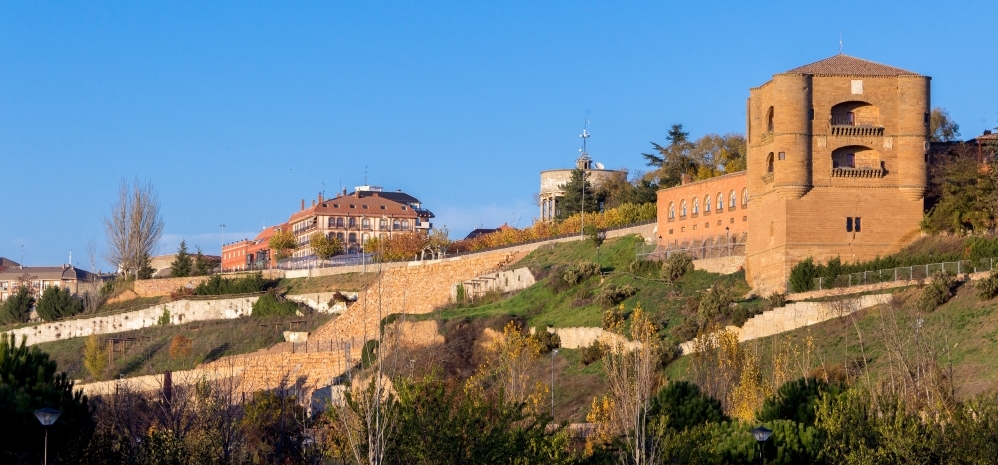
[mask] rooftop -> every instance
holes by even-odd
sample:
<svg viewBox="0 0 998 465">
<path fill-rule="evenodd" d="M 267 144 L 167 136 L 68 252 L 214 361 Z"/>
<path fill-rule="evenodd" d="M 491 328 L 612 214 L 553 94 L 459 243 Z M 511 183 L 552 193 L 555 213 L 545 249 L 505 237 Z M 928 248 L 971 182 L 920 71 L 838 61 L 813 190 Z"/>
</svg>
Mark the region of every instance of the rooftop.
<svg viewBox="0 0 998 465">
<path fill-rule="evenodd" d="M 857 76 L 918 76 L 918 74 L 909 71 L 840 53 L 831 57 L 787 71 L 783 74 L 803 74 L 832 76 L 836 75 Z"/>
</svg>

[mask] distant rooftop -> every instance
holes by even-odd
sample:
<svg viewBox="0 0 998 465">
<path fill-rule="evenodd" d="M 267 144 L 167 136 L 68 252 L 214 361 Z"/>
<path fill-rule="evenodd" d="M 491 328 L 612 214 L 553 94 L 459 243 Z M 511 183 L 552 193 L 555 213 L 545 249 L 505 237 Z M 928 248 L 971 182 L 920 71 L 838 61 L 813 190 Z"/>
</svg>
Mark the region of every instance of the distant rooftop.
<svg viewBox="0 0 998 465">
<path fill-rule="evenodd" d="M 918 74 L 898 68 L 843 54 L 839 54 L 822 60 L 787 71 L 783 74 L 804 74 L 833 76 L 831 75 L 872 76 L 918 76 Z"/>
</svg>

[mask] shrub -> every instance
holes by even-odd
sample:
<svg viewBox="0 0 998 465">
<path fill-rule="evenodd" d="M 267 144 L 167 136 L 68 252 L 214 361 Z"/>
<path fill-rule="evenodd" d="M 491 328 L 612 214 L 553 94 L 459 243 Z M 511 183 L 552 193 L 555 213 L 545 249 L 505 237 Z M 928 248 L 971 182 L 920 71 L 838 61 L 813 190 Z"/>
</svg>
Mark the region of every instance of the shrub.
<svg viewBox="0 0 998 465">
<path fill-rule="evenodd" d="M 572 286 L 576 285 L 584 281 L 590 277 L 598 274 L 601 272 L 599 265 L 593 262 L 580 262 L 564 271 L 563 280 L 568 284 Z"/>
<path fill-rule="evenodd" d="M 29 318 L 31 309 L 35 302 L 35 300 L 29 289 L 24 286 L 19 286 L 16 291 L 7 298 L 0 306 L 0 324 L 10 324 L 27 322 Z"/>
<path fill-rule="evenodd" d="M 786 294 L 777 292 L 773 292 L 769 297 L 765 298 L 765 305 L 768 310 L 783 307 L 787 304 Z"/>
<path fill-rule="evenodd" d="M 789 420 L 810 426 L 815 424 L 817 404 L 823 394 L 837 395 L 843 390 L 842 386 L 835 384 L 830 384 L 822 380 L 813 378 L 801 378 L 796 380 L 789 381 L 783 384 L 774 395 L 766 399 L 756 415 L 758 421 L 763 422 L 775 420 Z"/>
<path fill-rule="evenodd" d="M 365 370 L 369 368 L 377 361 L 379 344 L 378 340 L 368 340 L 364 345 L 362 349 L 361 360 L 362 366 Z"/>
<path fill-rule="evenodd" d="M 989 300 L 994 298 L 998 293 L 998 270 L 993 270 L 988 277 L 978 282 L 976 285 L 977 296 L 982 300 Z"/>
<path fill-rule="evenodd" d="M 810 256 L 792 267 L 789 278 L 790 282 L 790 287 L 792 292 L 805 292 L 814 289 L 814 279 L 819 277 L 819 269 L 814 263 L 812 258 Z"/>
<path fill-rule="evenodd" d="M 587 366 L 592 363 L 601 360 L 603 356 L 609 348 L 598 340 L 594 340 L 591 344 L 582 350 L 581 356 L 580 360 L 582 364 Z"/>
<path fill-rule="evenodd" d="M 916 303 L 918 309 L 925 312 L 931 312 L 952 298 L 955 290 L 959 283 L 955 280 L 951 274 L 944 272 L 934 272 L 931 278 L 931 282 L 924 287 Z"/>
<path fill-rule="evenodd" d="M 653 260 L 636 259 L 630 263 L 628 268 L 631 273 L 642 276 L 651 277 L 660 272 L 662 264 L 660 262 Z"/>
<path fill-rule="evenodd" d="M 160 316 L 158 320 L 158 324 L 162 326 L 165 326 L 170 324 L 171 314 L 169 310 L 165 307 L 164 307 L 162 315 Z"/>
<path fill-rule="evenodd" d="M 92 334 L 85 339 L 84 346 L 84 356 L 83 360 L 85 368 L 96 381 L 101 379 L 108 365 L 108 352 L 104 347 L 103 342 L 96 335 Z"/>
<path fill-rule="evenodd" d="M 282 299 L 279 299 L 277 295 L 272 292 L 268 292 L 260 297 L 252 306 L 252 317 L 282 316 L 292 316 L 298 314 L 299 308 L 295 302 Z"/>
<path fill-rule="evenodd" d="M 613 284 L 608 284 L 600 289 L 596 296 L 596 302 L 603 308 L 609 308 L 619 304 L 628 298 L 636 294 L 637 289 L 629 284 L 625 284 L 619 287 Z"/>
<path fill-rule="evenodd" d="M 693 261 L 689 256 L 684 253 L 674 253 L 668 257 L 662 265 L 660 273 L 661 278 L 668 282 L 676 282 L 688 273 L 694 269 Z"/>
<path fill-rule="evenodd" d="M 44 290 L 41 296 L 36 303 L 36 311 L 39 317 L 46 321 L 53 321 L 58 319 L 72 316 L 83 312 L 83 304 L 81 300 L 71 295 L 68 289 L 63 288 L 59 286 L 50 286 Z"/>
<path fill-rule="evenodd" d="M 171 359 L 176 360 L 186 360 L 191 355 L 192 347 L 192 341 L 188 338 L 179 334 L 172 337 L 169 353 Z"/>
<path fill-rule="evenodd" d="M 203 296 L 210 295 L 229 295 L 234 294 L 257 293 L 262 292 L 273 286 L 274 282 L 263 278 L 262 273 L 255 273 L 245 277 L 239 278 L 223 278 L 219 275 L 214 275 L 209 279 L 197 285 L 194 289 L 194 294 Z"/>
<path fill-rule="evenodd" d="M 698 317 L 700 324 L 704 324 L 723 314 L 727 314 L 733 299 L 732 292 L 727 288 L 716 284 L 715 286 L 701 293 L 698 304 Z"/>
<path fill-rule="evenodd" d="M 623 310 L 623 303 L 620 306 L 608 308 L 603 311 L 601 329 L 608 330 L 613 330 L 619 326 L 623 322 L 623 318 L 622 314 Z"/>
<path fill-rule="evenodd" d="M 828 260 L 824 266 L 819 267 L 820 275 L 822 279 L 822 288 L 831 288 L 835 287 L 836 280 L 838 276 L 844 273 L 844 270 L 839 256 Z"/>
<path fill-rule="evenodd" d="M 533 335 L 532 336 L 539 344 L 542 353 L 547 353 L 556 348 L 560 347 L 560 337 L 558 334 L 548 331 L 549 325 L 544 329 L 536 327 Z"/>
</svg>

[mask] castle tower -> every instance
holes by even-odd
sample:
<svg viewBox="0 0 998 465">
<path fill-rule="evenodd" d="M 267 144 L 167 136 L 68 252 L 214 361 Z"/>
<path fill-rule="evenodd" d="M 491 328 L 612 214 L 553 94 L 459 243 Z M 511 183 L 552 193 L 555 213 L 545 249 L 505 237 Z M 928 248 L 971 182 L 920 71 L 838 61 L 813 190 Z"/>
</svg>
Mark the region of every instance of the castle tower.
<svg viewBox="0 0 998 465">
<path fill-rule="evenodd" d="M 837 256 L 848 263 L 894 252 L 919 236 L 926 182 L 930 78 L 900 69 L 841 54 L 781 74 L 751 91 L 747 104 L 748 165 L 747 184 L 755 213 L 749 218 L 746 254 L 746 276 L 752 286 L 763 292 L 784 291 L 791 267 L 808 256 L 821 263 Z"/>
</svg>

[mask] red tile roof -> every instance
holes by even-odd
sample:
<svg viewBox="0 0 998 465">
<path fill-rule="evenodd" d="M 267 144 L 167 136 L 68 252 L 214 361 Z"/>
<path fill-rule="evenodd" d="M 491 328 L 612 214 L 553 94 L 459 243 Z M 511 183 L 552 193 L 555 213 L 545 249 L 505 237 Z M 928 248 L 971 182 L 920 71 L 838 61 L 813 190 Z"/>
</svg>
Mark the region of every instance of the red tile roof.
<svg viewBox="0 0 998 465">
<path fill-rule="evenodd" d="M 803 74 L 831 76 L 836 75 L 859 76 L 918 76 L 918 74 L 898 68 L 842 54 L 837 55 L 787 71 L 783 74 Z"/>
<path fill-rule="evenodd" d="M 352 196 L 341 196 L 331 199 L 327 199 L 320 203 L 295 213 L 289 218 L 288 223 L 293 223 L 303 218 L 320 215 L 333 216 L 358 216 L 379 217 L 384 216 L 406 218 L 417 218 L 417 213 L 410 207 L 379 196 L 364 196 L 359 198 Z"/>
</svg>

